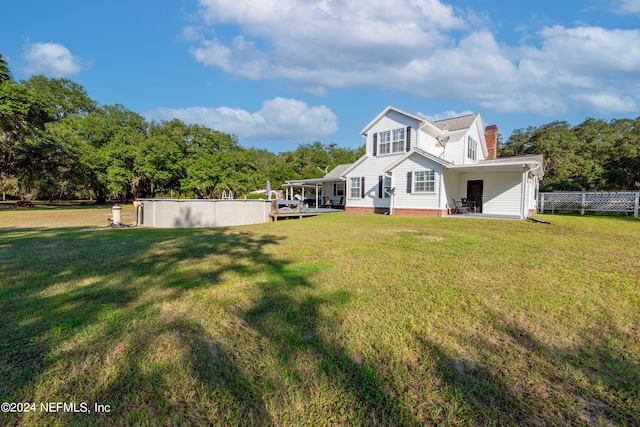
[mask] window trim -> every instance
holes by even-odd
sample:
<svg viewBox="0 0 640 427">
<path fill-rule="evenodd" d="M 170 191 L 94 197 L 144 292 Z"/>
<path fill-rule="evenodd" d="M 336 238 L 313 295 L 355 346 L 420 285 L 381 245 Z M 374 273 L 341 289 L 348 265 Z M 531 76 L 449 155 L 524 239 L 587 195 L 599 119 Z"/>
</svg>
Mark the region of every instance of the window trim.
<svg viewBox="0 0 640 427">
<path fill-rule="evenodd" d="M 391 154 L 391 131 L 383 131 L 378 133 L 378 155 L 382 155 Z"/>
<path fill-rule="evenodd" d="M 389 192 L 391 191 L 392 185 L 392 177 L 390 176 L 385 176 L 387 175 L 383 176 L 382 185 L 383 198 L 390 198 L 390 196 Z M 388 181 L 388 186 L 386 185 L 387 183 Z"/>
<path fill-rule="evenodd" d="M 378 132 L 377 145 L 377 155 L 386 155 L 402 153 L 406 151 L 407 132 L 405 127 Z M 401 136 L 401 139 L 398 137 Z"/>
<path fill-rule="evenodd" d="M 359 177 L 350 177 L 350 184 L 349 199 L 360 199 L 361 193 L 361 178 Z M 356 190 L 357 188 L 357 192 L 355 196 L 354 195 L 354 190 Z M 357 183 L 357 186 L 354 186 L 354 183 Z"/>
<path fill-rule="evenodd" d="M 475 139 L 470 136 L 468 136 L 467 157 L 467 158 L 472 160 L 475 161 L 477 160 L 477 151 L 478 143 Z"/>
<path fill-rule="evenodd" d="M 391 131 L 391 153 L 397 153 L 404 152 L 405 150 L 406 135 L 406 131 L 404 127 L 402 128 L 395 129 Z M 402 135 L 402 139 L 398 139 L 398 135 Z"/>
<path fill-rule="evenodd" d="M 434 170 L 430 169 L 422 169 L 424 170 L 413 171 L 413 179 L 412 192 L 421 194 L 428 193 L 436 193 L 436 174 Z M 428 184 L 431 184 L 432 189 L 421 189 L 423 190 L 418 189 L 419 184 L 423 184 L 426 188 Z M 420 176 L 417 174 L 425 174 L 423 179 L 419 180 L 418 177 Z M 431 175 L 430 179 L 426 179 L 427 177 L 427 173 Z"/>
</svg>

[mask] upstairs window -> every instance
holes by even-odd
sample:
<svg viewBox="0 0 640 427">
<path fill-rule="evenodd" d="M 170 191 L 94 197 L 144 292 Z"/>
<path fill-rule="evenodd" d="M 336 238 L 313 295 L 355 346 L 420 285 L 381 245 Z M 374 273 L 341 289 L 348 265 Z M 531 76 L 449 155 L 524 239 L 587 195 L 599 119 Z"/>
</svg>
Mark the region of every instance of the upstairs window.
<svg viewBox="0 0 640 427">
<path fill-rule="evenodd" d="M 405 147 L 405 130 L 406 129 L 402 128 L 398 129 L 392 131 L 392 152 L 394 153 L 399 152 L 403 152 Z"/>
<path fill-rule="evenodd" d="M 405 151 L 405 128 L 395 129 L 395 130 L 379 132 L 378 137 L 378 154 L 385 154 L 403 152 Z"/>
<path fill-rule="evenodd" d="M 379 132 L 379 154 L 386 154 L 390 153 L 391 132 L 389 131 Z"/>
<path fill-rule="evenodd" d="M 478 143 L 473 138 L 469 136 L 468 139 L 468 150 L 467 157 L 470 159 L 475 161 L 477 158 L 477 147 Z"/>
</svg>

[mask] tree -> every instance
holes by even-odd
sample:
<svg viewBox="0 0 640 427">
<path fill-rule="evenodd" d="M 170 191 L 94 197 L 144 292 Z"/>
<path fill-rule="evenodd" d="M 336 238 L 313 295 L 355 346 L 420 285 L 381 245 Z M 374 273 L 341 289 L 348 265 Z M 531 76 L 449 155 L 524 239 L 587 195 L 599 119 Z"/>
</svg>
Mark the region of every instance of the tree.
<svg viewBox="0 0 640 427">
<path fill-rule="evenodd" d="M 142 143 L 134 163 L 134 169 L 140 183 L 140 191 L 153 198 L 157 191 L 168 193 L 174 190 L 179 191 L 179 180 L 184 177 L 184 170 L 182 165 L 184 156 L 183 146 L 185 142 L 183 131 L 189 129 L 183 123 L 176 120 L 160 124 L 151 123 L 146 138 Z"/>
<path fill-rule="evenodd" d="M 0 53 L 0 84 L 1 84 L 6 81 L 13 81 L 13 78 L 3 53 L 1 51 Z"/>
<path fill-rule="evenodd" d="M 72 114 L 86 114 L 96 109 L 98 105 L 87 94 L 84 88 L 80 85 L 66 78 L 57 78 L 53 79 L 40 75 L 36 75 L 23 82 L 21 84 L 41 102 L 47 115 L 47 121 L 58 121 Z"/>
<path fill-rule="evenodd" d="M 238 146 L 236 139 L 230 135 L 195 125 L 190 127 L 190 132 L 186 147 L 183 165 L 185 172 L 185 178 L 181 179 L 181 188 L 186 191 L 192 191 L 202 198 L 213 198 L 220 197 L 223 191 L 231 190 L 235 192 L 242 191 L 248 183 L 241 175 L 254 166 L 246 164 L 245 150 Z"/>
</svg>

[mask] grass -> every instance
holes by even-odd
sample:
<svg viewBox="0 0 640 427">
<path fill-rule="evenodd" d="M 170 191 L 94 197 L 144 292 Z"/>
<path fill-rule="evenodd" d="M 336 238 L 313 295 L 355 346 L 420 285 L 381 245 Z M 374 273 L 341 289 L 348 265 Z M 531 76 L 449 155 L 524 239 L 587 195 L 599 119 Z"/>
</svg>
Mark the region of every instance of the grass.
<svg viewBox="0 0 640 427">
<path fill-rule="evenodd" d="M 342 214 L 244 227 L 213 229 L 105 229 L 110 208 L 0 210 L 0 402 L 70 402 L 109 405 L 110 413 L 41 412 L 0 414 L 2 425 L 395 425 L 640 425 L 640 220 L 610 217 L 540 216 L 552 224 L 476 219 L 434 219 Z M 133 215 L 128 205 L 122 215 Z"/>
</svg>

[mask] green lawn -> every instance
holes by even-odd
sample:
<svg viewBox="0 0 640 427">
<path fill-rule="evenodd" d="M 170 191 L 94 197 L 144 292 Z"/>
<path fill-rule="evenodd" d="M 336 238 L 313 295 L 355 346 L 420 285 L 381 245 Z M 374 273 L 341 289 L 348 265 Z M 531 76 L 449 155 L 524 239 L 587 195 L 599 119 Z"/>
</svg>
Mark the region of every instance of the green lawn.
<svg viewBox="0 0 640 427">
<path fill-rule="evenodd" d="M 215 229 L 105 229 L 110 208 L 57 209 L 0 209 L 0 402 L 36 402 L 35 413 L 0 413 L 0 425 L 329 425 L 640 425 L 640 220 L 618 217 L 538 216 L 552 223 L 451 218 L 435 219 L 341 214 L 243 227 Z M 46 414 L 39 405 L 44 401 L 86 404 L 91 413 L 63 411 Z M 94 413 L 94 402 L 109 407 L 109 413 Z M 133 215 L 128 205 L 122 215 Z"/>
</svg>

